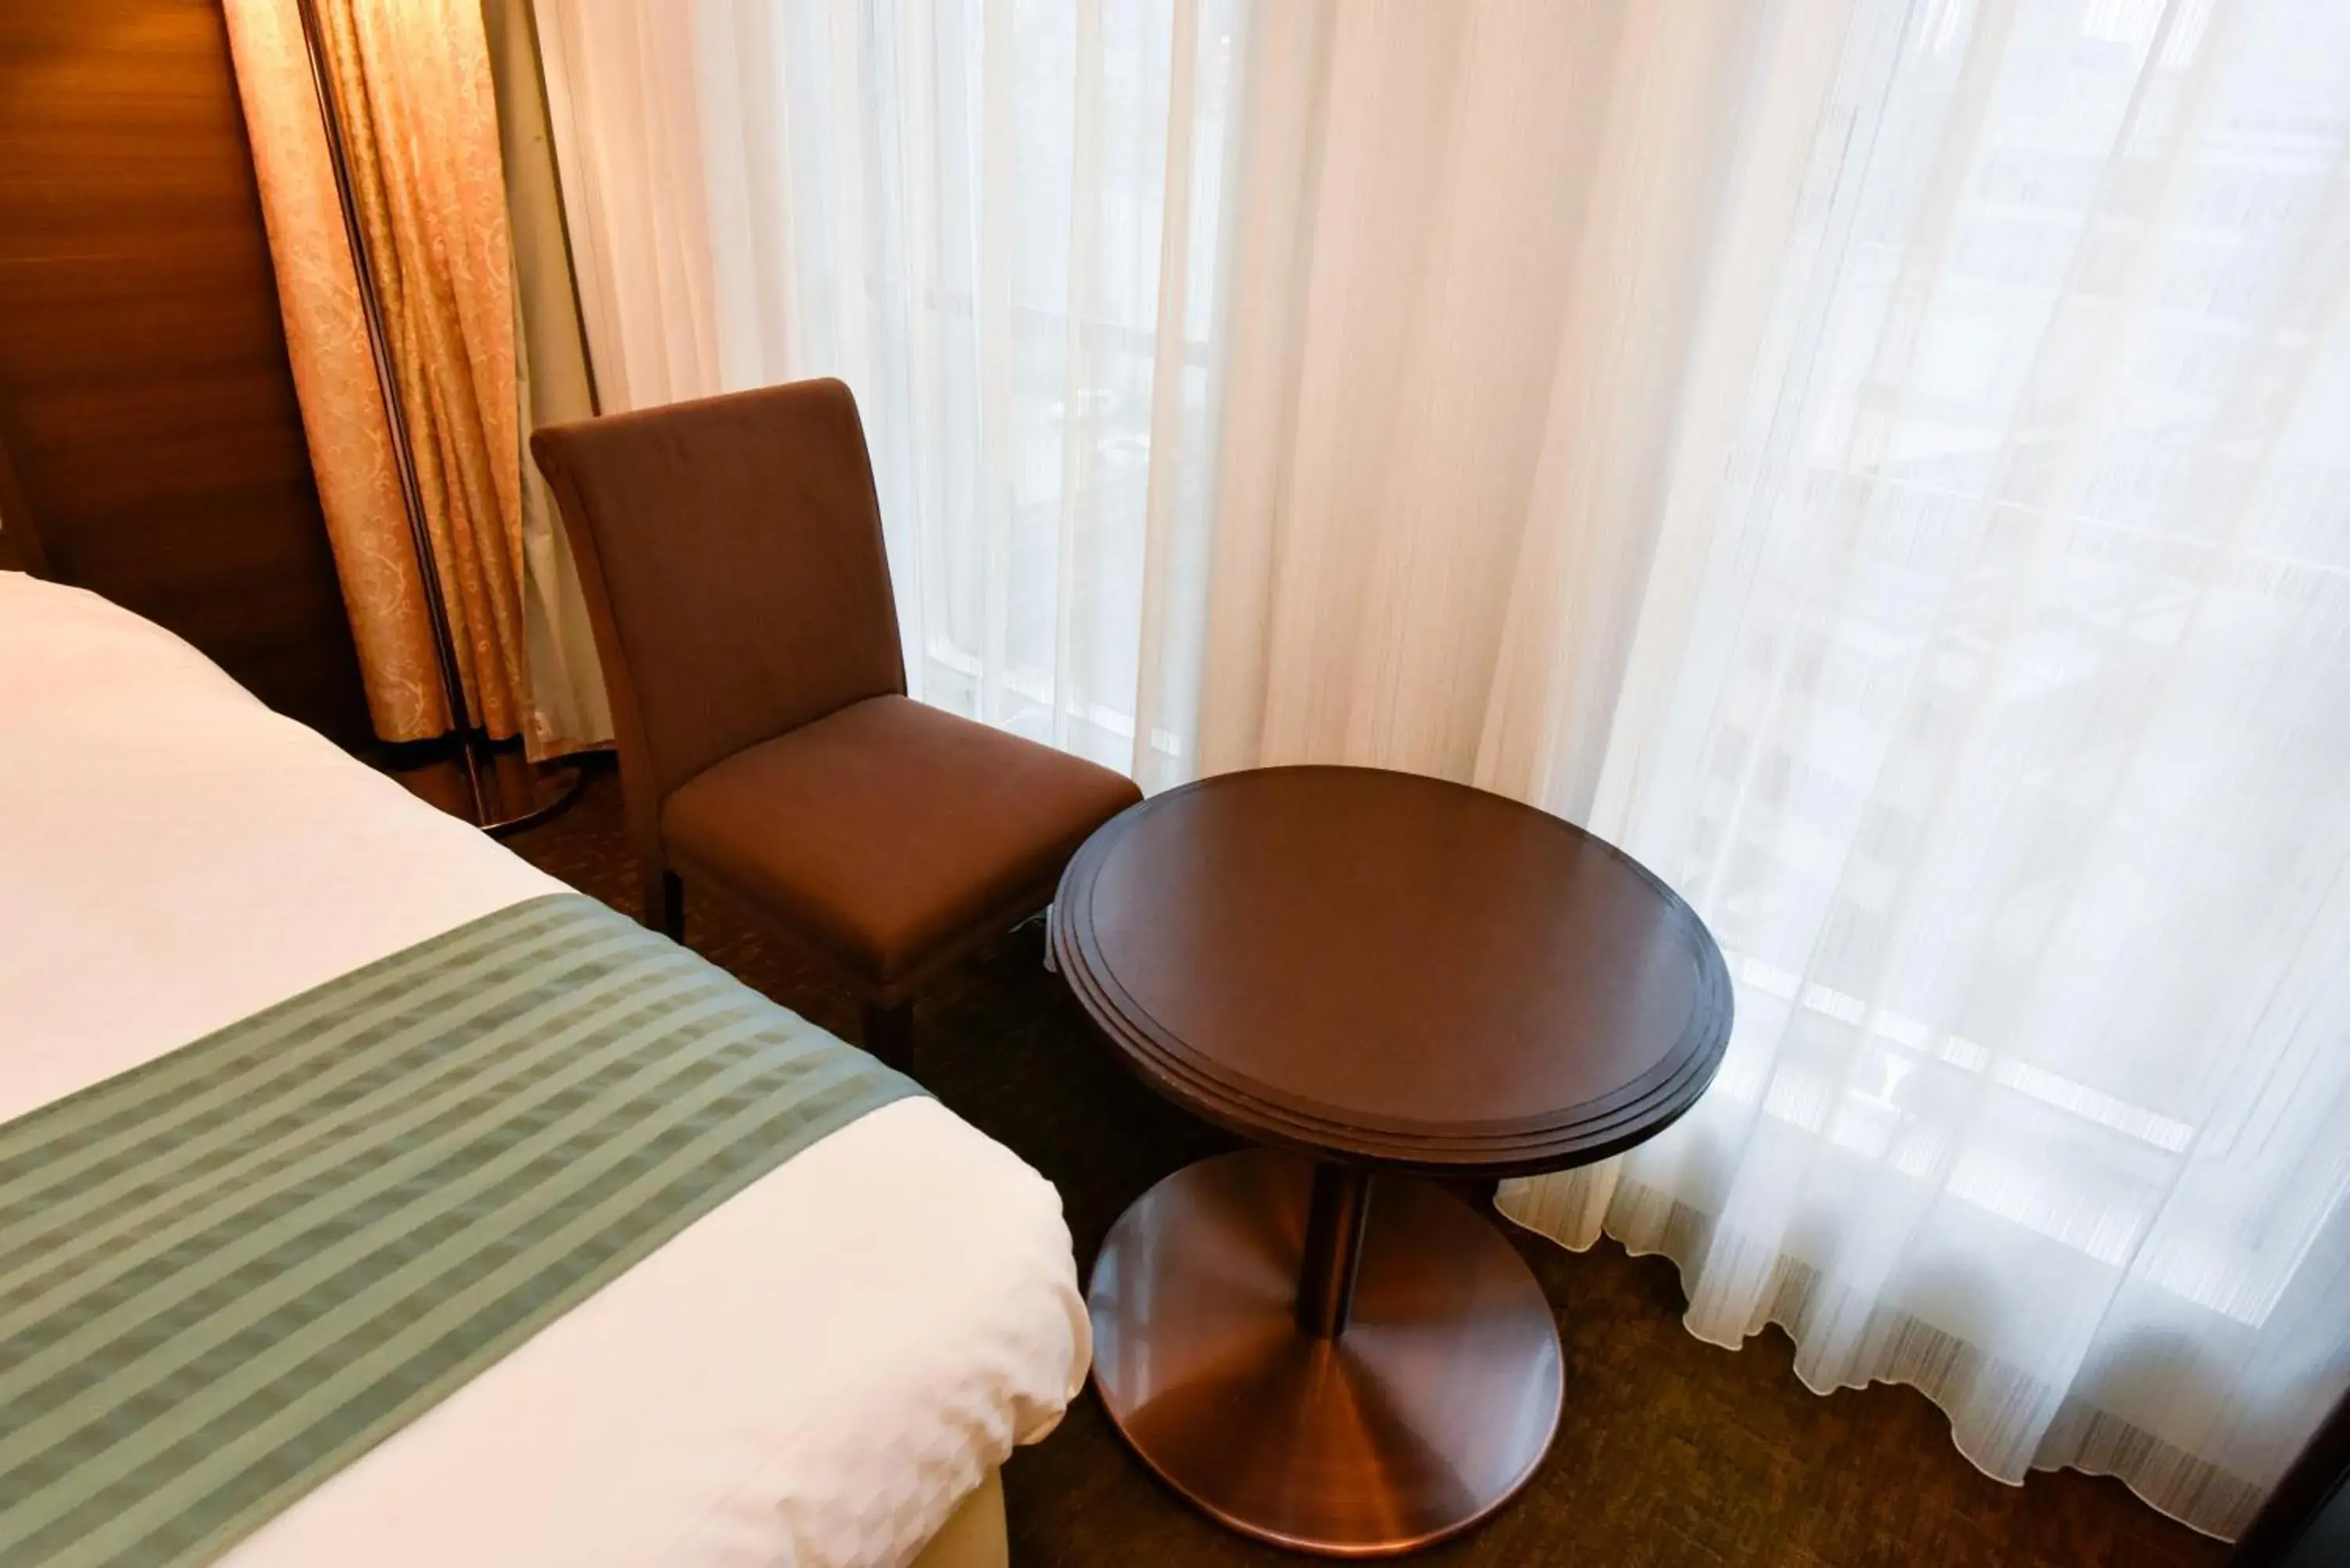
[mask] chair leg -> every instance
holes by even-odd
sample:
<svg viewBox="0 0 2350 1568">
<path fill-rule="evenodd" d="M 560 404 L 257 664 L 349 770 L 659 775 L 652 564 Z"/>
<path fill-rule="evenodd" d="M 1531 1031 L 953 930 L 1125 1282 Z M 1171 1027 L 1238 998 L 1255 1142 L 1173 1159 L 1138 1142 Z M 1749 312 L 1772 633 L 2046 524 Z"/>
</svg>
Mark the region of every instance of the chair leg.
<svg viewBox="0 0 2350 1568">
<path fill-rule="evenodd" d="M 643 880 L 644 925 L 675 940 L 682 942 L 684 929 L 682 880 L 673 872 L 655 866 L 647 869 Z"/>
<path fill-rule="evenodd" d="M 885 1064 L 901 1072 L 911 1072 L 913 1057 L 911 999 L 887 1003 L 869 998 L 863 1004 L 862 1033 L 864 1049 Z"/>
</svg>

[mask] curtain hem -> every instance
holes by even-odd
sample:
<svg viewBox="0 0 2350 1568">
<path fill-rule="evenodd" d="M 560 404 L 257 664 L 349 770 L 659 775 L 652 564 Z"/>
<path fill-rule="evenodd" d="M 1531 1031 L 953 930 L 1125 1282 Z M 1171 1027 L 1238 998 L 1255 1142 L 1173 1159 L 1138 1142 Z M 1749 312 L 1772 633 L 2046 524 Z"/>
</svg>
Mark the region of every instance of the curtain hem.
<svg viewBox="0 0 2350 1568">
<path fill-rule="evenodd" d="M 1821 1397 L 1881 1384 L 1906 1386 L 1923 1395 L 1949 1422 L 1952 1449 L 1986 1477 L 2009 1487 L 2022 1488 L 2033 1471 L 2067 1469 L 2119 1480 L 2139 1501 L 2175 1521 L 2215 1540 L 2232 1542 L 2249 1524 L 2268 1490 L 2208 1461 L 2196 1459 L 2118 1417 L 2093 1409 L 2085 1412 L 2089 1423 L 2110 1422 L 2121 1429 L 2120 1440 L 2136 1439 L 2194 1478 L 2168 1488 L 2141 1482 L 2140 1467 L 2100 1464 L 2083 1458 L 2034 1458 L 2020 1475 L 2006 1474 L 1971 1451 L 1940 1391 L 1919 1377 L 1893 1374 L 1818 1385 L 1796 1365 L 1794 1375 L 1807 1392 Z M 1493 1199 L 1495 1211 L 1520 1228 L 1575 1252 L 1590 1251 L 1604 1239 L 1615 1241 L 1632 1258 L 1663 1257 L 1674 1264 L 1685 1301 L 1690 1299 L 1697 1265 L 1680 1253 L 1713 1229 L 1713 1218 L 1665 1192 L 1627 1181 L 1617 1187 L 1609 1205 L 1630 1193 L 1668 1211 L 1653 1242 L 1643 1244 L 1604 1220 L 1582 1238 L 1569 1223 L 1543 1223 L 1539 1200 L 1528 1198 L 1525 1180 L 1503 1182 Z M 1736 1339 L 1714 1336 L 1691 1324 L 1685 1312 L 1681 1324 L 1691 1338 L 1735 1353 L 1765 1326 L 1777 1325 L 1796 1347 L 1799 1364 L 1804 1343 L 1795 1324 L 1775 1305 Z M 2215 1486 L 2235 1494 L 2220 1508 L 2199 1509 L 2181 1495 Z M 2068 1400 L 2050 1431 L 2079 1425 L 2083 1418 Z M 1902 1314 L 1905 1322 L 1938 1336 L 1943 1332 Z"/>
</svg>

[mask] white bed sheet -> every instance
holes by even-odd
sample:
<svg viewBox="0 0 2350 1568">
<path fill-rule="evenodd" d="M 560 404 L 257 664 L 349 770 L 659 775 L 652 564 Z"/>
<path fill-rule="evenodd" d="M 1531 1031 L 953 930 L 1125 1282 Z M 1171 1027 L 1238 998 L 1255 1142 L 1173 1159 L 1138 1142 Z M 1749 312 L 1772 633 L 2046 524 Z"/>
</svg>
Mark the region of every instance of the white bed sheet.
<svg viewBox="0 0 2350 1568">
<path fill-rule="evenodd" d="M 493 1568 L 898 1563 L 907 1560 L 1014 1444 L 1043 1436 L 1083 1383 L 1089 1332 L 1056 1193 L 1020 1160 L 932 1101 L 894 1103 L 824 1138 L 712 1213 L 228 1552 L 229 1568 Z M 178 639 L 91 596 L 0 571 L 0 1122 L 110 1075 L 374 959 L 559 884 L 256 701 Z"/>
</svg>

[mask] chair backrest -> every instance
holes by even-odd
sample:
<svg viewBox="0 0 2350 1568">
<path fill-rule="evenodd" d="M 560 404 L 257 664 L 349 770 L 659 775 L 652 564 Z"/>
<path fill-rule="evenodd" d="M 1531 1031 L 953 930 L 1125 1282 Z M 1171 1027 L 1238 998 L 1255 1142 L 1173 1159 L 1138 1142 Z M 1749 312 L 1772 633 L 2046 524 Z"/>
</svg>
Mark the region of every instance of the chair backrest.
<svg viewBox="0 0 2350 1568">
<path fill-rule="evenodd" d="M 906 691 L 902 658 L 869 456 L 852 394 L 840 381 L 811 380 L 545 428 L 531 436 L 531 450 L 555 494 L 578 561 L 621 746 L 624 780 L 638 809 L 656 814 L 668 793 L 722 759 L 867 698 Z"/>
</svg>

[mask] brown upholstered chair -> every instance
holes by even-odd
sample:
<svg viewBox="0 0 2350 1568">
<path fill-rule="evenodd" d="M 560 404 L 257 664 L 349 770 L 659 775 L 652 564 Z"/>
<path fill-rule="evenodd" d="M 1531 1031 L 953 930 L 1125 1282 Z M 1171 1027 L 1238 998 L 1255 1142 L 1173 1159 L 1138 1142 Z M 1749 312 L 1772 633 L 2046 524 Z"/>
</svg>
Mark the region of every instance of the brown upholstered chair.
<svg viewBox="0 0 2350 1568">
<path fill-rule="evenodd" d="M 646 924 L 681 936 L 683 883 L 706 879 L 775 919 L 830 959 L 862 996 L 867 1048 L 903 1064 L 910 1049 L 912 991 L 967 950 L 1046 906 L 1066 859 L 1097 826 L 1140 797 L 1128 779 L 1084 761 L 909 700 L 875 488 L 858 410 L 845 385 L 819 379 L 543 429 L 530 445 L 556 497 L 579 563 L 618 733 L 626 814 L 644 879 Z"/>
</svg>

